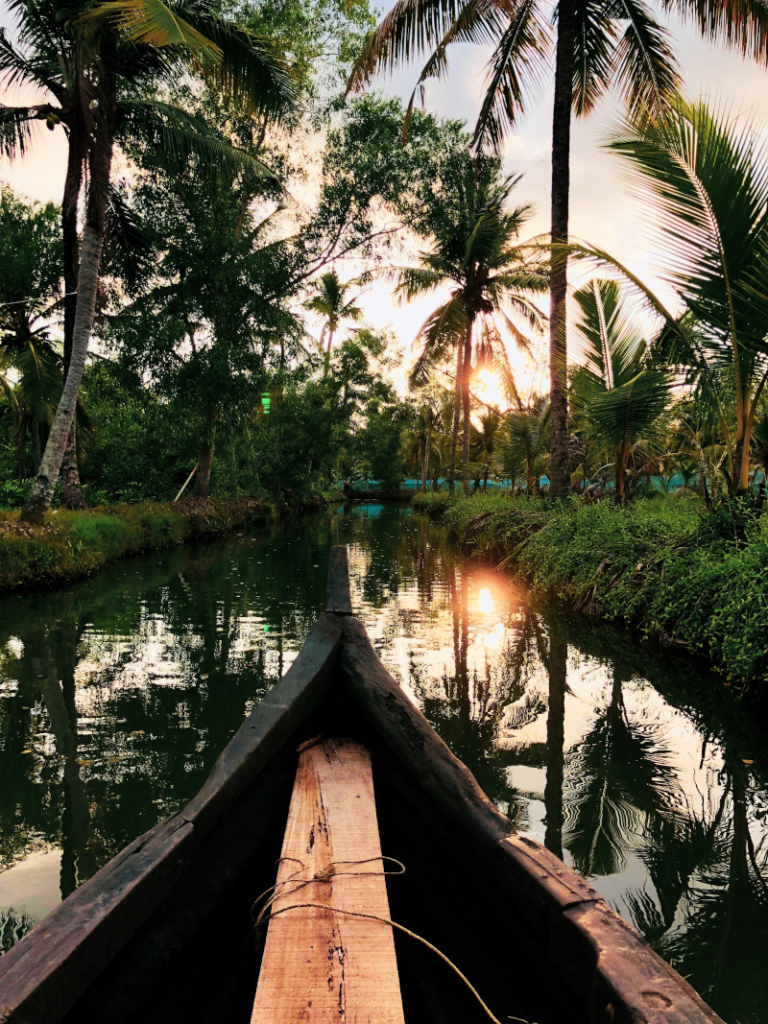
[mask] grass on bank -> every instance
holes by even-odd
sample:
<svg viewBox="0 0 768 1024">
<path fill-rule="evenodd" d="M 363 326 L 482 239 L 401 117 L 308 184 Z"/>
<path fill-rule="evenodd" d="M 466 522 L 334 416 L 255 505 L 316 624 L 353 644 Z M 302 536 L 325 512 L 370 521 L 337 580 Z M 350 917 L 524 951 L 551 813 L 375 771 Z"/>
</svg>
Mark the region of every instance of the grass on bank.
<svg viewBox="0 0 768 1024">
<path fill-rule="evenodd" d="M 528 580 L 535 590 L 558 596 L 579 611 L 596 613 L 610 620 L 638 627 L 643 633 L 703 654 L 732 680 L 761 681 L 768 679 L 768 514 L 757 519 L 741 518 L 725 507 L 710 513 L 695 495 L 673 495 L 641 499 L 620 507 L 610 501 L 588 503 L 576 498 L 561 503 L 495 493 L 467 498 L 437 494 L 417 495 L 413 506 L 440 520 L 459 543 L 481 556 L 503 558 Z"/>
<path fill-rule="evenodd" d="M 90 574 L 108 563 L 134 553 L 171 547 L 186 542 L 221 535 L 238 528 L 262 524 L 272 519 L 273 509 L 254 497 L 227 500 L 189 499 L 178 502 L 131 505 L 125 504 L 73 512 L 61 509 L 48 515 L 42 525 L 30 525 L 19 522 L 19 512 L 0 512 L 0 591 L 36 584 L 54 584 Z"/>
</svg>

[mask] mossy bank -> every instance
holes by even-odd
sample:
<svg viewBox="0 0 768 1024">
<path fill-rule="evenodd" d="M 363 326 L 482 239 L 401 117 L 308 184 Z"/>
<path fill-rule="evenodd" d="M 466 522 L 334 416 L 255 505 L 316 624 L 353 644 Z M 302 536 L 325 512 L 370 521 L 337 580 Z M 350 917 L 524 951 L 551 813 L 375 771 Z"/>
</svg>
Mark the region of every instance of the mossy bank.
<svg viewBox="0 0 768 1024">
<path fill-rule="evenodd" d="M 558 597 L 578 611 L 593 614 L 640 629 L 644 635 L 704 656 L 731 683 L 754 686 L 768 681 L 768 514 L 756 517 L 725 508 L 711 512 L 694 495 L 668 496 L 636 501 L 621 507 L 609 501 L 587 503 L 576 498 L 562 503 L 497 494 L 466 498 L 437 494 L 416 495 L 413 506 L 444 523 L 458 544 L 482 557 L 501 559 L 528 580 L 534 590 Z"/>
<path fill-rule="evenodd" d="M 322 498 L 293 507 L 272 505 L 255 498 L 219 499 L 190 498 L 179 502 L 135 504 L 120 504 L 73 512 L 61 509 L 48 515 L 40 526 L 20 522 L 18 512 L 0 512 L 0 592 L 32 587 L 53 585 L 91 574 L 109 563 L 130 555 L 224 535 L 234 530 L 262 525 L 279 516 L 326 506 Z"/>
</svg>

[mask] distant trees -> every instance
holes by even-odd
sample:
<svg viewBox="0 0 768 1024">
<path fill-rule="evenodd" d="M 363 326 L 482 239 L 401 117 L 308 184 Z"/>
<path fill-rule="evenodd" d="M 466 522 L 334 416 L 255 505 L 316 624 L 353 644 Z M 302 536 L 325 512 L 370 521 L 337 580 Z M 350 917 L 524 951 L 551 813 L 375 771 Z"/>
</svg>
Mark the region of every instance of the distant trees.
<svg viewBox="0 0 768 1024">
<path fill-rule="evenodd" d="M 334 269 L 321 274 L 316 293 L 306 304 L 307 309 L 325 318 L 320 339 L 320 347 L 324 354 L 324 376 L 328 375 L 334 336 L 344 321 L 359 321 L 363 311 L 355 304 L 358 296 L 347 297 L 351 286 L 354 282 L 342 282 Z"/>
<path fill-rule="evenodd" d="M 547 289 L 548 278 L 537 252 L 519 240 L 519 231 L 531 213 L 528 206 L 510 207 L 511 194 L 520 178 L 501 178 L 497 160 L 472 162 L 467 159 L 454 185 L 455 193 L 444 198 L 440 217 L 433 220 L 430 248 L 420 254 L 419 266 L 399 269 L 396 293 L 407 301 L 447 286 L 452 289 L 447 299 L 438 305 L 421 328 L 416 340 L 421 349 L 411 375 L 412 383 L 425 380 L 431 369 L 452 354 L 456 361 L 454 418 L 450 464 L 448 472 L 449 489 L 453 489 L 460 418 L 463 414 L 462 486 L 469 494 L 471 430 L 470 386 L 475 354 L 484 361 L 507 360 L 500 326 L 518 345 L 527 346 L 526 336 L 512 318 L 518 318 L 531 327 L 541 326 L 543 317 L 531 298 Z"/>
</svg>

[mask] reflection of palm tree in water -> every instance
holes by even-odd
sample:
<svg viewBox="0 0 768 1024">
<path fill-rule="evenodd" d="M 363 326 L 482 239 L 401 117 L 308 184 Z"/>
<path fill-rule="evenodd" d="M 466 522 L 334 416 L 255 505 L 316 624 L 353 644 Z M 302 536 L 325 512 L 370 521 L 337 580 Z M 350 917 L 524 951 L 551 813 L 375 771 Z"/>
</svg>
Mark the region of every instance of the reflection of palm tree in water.
<svg viewBox="0 0 768 1024">
<path fill-rule="evenodd" d="M 75 670 L 77 662 L 77 644 L 84 630 L 84 624 L 77 619 L 64 619 L 52 635 L 42 630 L 32 660 L 58 753 L 64 758 L 62 827 L 61 894 L 64 899 L 96 869 L 94 859 L 89 849 L 89 839 L 92 832 L 88 799 L 78 762 L 78 718 L 75 700 Z"/>
<path fill-rule="evenodd" d="M 547 666 L 549 684 L 548 690 L 547 739 L 547 762 L 545 796 L 546 821 L 545 844 L 550 851 L 562 860 L 564 748 L 565 700 L 567 684 L 567 668 L 568 646 L 551 633 L 549 646 Z"/>
<path fill-rule="evenodd" d="M 768 954 L 768 884 L 764 854 L 761 861 L 750 831 L 749 771 L 733 750 L 726 747 L 723 790 L 711 822 L 701 821 L 691 814 L 649 834 L 644 859 L 648 863 L 661 906 L 661 916 L 652 900 L 644 894 L 634 894 L 630 904 L 636 925 L 649 939 L 655 948 L 690 980 L 714 1008 L 725 1007 L 740 1024 L 763 1024 L 768 996 L 768 978 L 762 968 Z M 675 928 L 680 903 L 685 903 L 685 928 Z"/>
<path fill-rule="evenodd" d="M 657 729 L 647 724 L 640 725 L 631 721 L 624 703 L 623 684 L 626 680 L 618 667 L 614 666 L 610 701 L 598 710 L 591 730 L 573 753 L 569 763 L 570 797 L 567 815 L 565 843 L 573 858 L 576 870 L 587 877 L 610 875 L 623 870 L 627 851 L 635 845 L 644 814 L 646 821 L 656 815 L 667 813 L 679 791 L 668 751 Z"/>
</svg>

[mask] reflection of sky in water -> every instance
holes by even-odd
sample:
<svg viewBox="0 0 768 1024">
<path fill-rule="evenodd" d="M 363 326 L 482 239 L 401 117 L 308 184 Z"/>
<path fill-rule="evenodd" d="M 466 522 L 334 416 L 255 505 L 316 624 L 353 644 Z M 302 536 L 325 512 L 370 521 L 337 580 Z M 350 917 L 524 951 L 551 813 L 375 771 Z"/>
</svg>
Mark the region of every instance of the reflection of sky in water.
<svg viewBox="0 0 768 1024">
<path fill-rule="evenodd" d="M 586 875 L 732 1021 L 768 1023 L 768 979 L 761 980 L 768 944 L 765 742 L 728 691 L 694 664 L 610 630 L 535 608 L 521 584 L 453 556 L 442 532 L 402 509 L 374 505 L 294 523 L 208 547 L 131 560 L 67 591 L 0 602 L 0 865 L 0 948 L 9 946 L 32 922 L 139 833 L 181 806 L 199 789 L 215 757 L 262 693 L 287 670 L 323 603 L 328 549 L 332 543 L 349 543 L 353 600 L 384 663 L 488 793 L 513 821 Z"/>
</svg>

